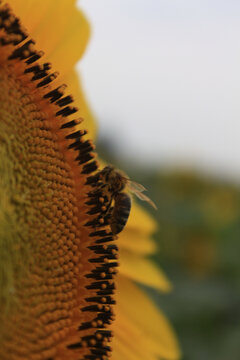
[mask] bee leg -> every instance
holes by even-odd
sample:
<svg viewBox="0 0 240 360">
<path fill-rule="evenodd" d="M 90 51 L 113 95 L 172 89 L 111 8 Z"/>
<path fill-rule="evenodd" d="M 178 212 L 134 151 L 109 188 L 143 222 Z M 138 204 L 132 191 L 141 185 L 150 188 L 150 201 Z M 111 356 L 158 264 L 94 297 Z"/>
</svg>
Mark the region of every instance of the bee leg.
<svg viewBox="0 0 240 360">
<path fill-rule="evenodd" d="M 104 221 L 105 225 L 111 225 L 111 221 L 113 214 L 113 207 L 111 206 L 110 205 L 107 211 L 104 216 Z"/>
</svg>

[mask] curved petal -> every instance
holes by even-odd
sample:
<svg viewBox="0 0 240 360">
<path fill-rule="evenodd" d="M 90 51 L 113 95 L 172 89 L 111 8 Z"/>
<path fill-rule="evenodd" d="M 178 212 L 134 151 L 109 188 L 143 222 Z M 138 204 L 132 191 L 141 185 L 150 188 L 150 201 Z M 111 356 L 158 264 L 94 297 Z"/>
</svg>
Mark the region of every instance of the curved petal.
<svg viewBox="0 0 240 360">
<path fill-rule="evenodd" d="M 142 332 L 142 330 L 138 327 L 128 318 L 122 312 L 121 319 L 118 323 L 117 329 L 114 333 L 116 337 L 116 352 L 114 348 L 113 355 L 113 360 L 123 360 L 121 359 L 130 360 L 156 360 L 155 354 L 151 352 L 147 346 L 139 346 L 144 338 Z M 113 342 L 113 347 L 115 346 Z"/>
<path fill-rule="evenodd" d="M 157 229 L 157 224 L 149 214 L 148 212 L 141 207 L 135 202 L 133 202 L 132 207 L 127 225 L 127 226 L 119 236 L 119 243 L 120 247 L 130 250 L 136 253 L 145 254 L 150 254 L 155 252 L 156 248 L 154 241 L 150 237 Z"/>
<path fill-rule="evenodd" d="M 88 130 L 90 138 L 94 138 L 96 133 L 96 128 L 92 113 L 87 103 L 79 81 L 79 75 L 73 70 L 74 66 L 84 52 L 88 42 L 90 33 L 90 27 L 88 22 L 82 12 L 75 7 L 76 0 L 44 0 L 40 1 L 32 0 L 26 0 L 23 5 L 22 1 L 18 0 L 10 0 L 11 5 L 20 18 L 27 30 L 36 42 L 36 46 L 39 50 L 43 50 L 46 54 L 44 60 L 52 63 L 54 70 L 60 71 L 60 75 L 55 81 L 56 86 L 66 83 L 68 86 L 67 92 L 73 95 L 75 101 L 75 105 L 79 108 L 78 116 L 83 117 L 85 121 L 85 125 Z"/>
<path fill-rule="evenodd" d="M 139 256 L 133 253 L 127 251 L 121 250 L 120 255 L 121 260 L 119 269 L 120 273 L 126 276 L 131 279 L 160 290 L 166 292 L 170 291 L 172 287 L 170 283 L 164 274 L 160 269 L 160 268 L 154 265 L 153 261 Z"/>
<path fill-rule="evenodd" d="M 78 10 L 75 5 L 76 1 L 74 0 L 43 0 L 39 1 L 33 0 L 28 0 L 24 1 L 24 7 L 22 0 L 9 0 L 10 4 L 21 19 L 22 22 L 32 37 L 36 42 L 36 47 L 43 50 L 46 54 L 46 60 L 51 62 L 56 70 L 60 71 L 61 76 L 69 72 L 83 54 L 86 48 L 90 34 L 90 29 L 88 21 L 81 11 Z"/>
<path fill-rule="evenodd" d="M 119 236 L 120 240 L 119 241 L 119 247 L 140 255 L 148 255 L 153 254 L 156 250 L 156 245 L 153 239 L 151 239 L 149 235 L 142 233 L 135 232 L 128 224 L 127 227 Z M 135 210 L 135 207 L 133 207 L 132 211 L 134 214 Z"/>
<path fill-rule="evenodd" d="M 113 329 L 115 336 L 113 342 L 113 354 L 118 353 L 118 344 L 121 344 L 123 337 L 126 344 L 129 341 L 128 324 L 133 338 L 130 338 L 131 346 L 129 346 L 129 353 L 126 352 L 125 360 L 136 359 L 140 360 L 151 359 L 157 359 L 157 356 L 169 360 L 174 360 L 179 359 L 180 355 L 179 346 L 173 331 L 167 320 L 157 307 L 152 302 L 138 287 L 124 277 L 118 276 L 117 306 L 116 311 L 116 320 L 113 325 Z M 145 357 L 147 348 L 148 353 L 154 355 L 154 357 Z M 138 357 L 134 358 L 132 352 L 134 353 L 137 350 Z M 123 332 L 125 328 L 125 337 Z"/>
<path fill-rule="evenodd" d="M 67 92 L 73 95 L 74 99 L 74 104 L 78 107 L 79 111 L 78 112 L 78 116 L 82 117 L 84 120 L 84 126 L 88 131 L 88 135 L 85 137 L 89 137 L 90 139 L 94 139 L 96 136 L 96 125 L 94 117 L 85 97 L 84 92 L 82 88 L 82 86 L 79 80 L 79 75 L 75 70 L 71 71 L 62 78 L 61 79 L 61 83 L 63 83 L 67 84 L 68 88 L 67 87 Z"/>
<path fill-rule="evenodd" d="M 134 208 L 134 215 L 132 211 L 130 214 L 128 225 L 128 229 L 133 229 L 138 232 L 140 233 L 151 234 L 156 231 L 158 226 L 156 222 L 157 221 L 154 221 L 152 216 L 148 215 L 150 214 L 140 206 L 134 202 L 133 204 Z"/>
</svg>

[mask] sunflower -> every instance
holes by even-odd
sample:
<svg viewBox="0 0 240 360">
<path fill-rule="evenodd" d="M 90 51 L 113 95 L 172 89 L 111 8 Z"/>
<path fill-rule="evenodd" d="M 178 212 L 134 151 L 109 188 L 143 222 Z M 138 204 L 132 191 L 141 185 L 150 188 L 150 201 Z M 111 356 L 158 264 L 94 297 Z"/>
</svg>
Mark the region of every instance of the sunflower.
<svg viewBox="0 0 240 360">
<path fill-rule="evenodd" d="M 140 282 L 167 292 L 170 286 L 166 278 L 145 256 L 154 252 L 154 244 L 149 238 L 156 225 L 144 211 L 135 206 L 127 228 L 117 240 L 112 233 L 107 219 L 103 215 L 107 200 L 100 191 L 96 191 L 98 180 L 98 164 L 91 139 L 95 136 L 94 122 L 75 73 L 74 65 L 85 50 L 90 32 L 88 23 L 83 14 L 77 10 L 73 0 L 25 0 L 9 0 L 9 5 L 0 1 L 0 175 L 0 301 L 1 305 L 0 326 L 0 360 L 18 360 L 109 359 L 179 359 L 179 351 L 177 342 L 171 329 L 165 318 L 136 284 Z M 119 255 L 121 259 L 118 276 L 117 272 Z"/>
</svg>

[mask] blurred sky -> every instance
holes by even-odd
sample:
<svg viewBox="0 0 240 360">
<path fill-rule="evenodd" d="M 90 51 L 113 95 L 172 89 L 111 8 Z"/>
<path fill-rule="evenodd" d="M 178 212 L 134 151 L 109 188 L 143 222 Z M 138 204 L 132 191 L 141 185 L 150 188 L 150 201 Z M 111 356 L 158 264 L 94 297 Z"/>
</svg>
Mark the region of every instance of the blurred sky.
<svg viewBox="0 0 240 360">
<path fill-rule="evenodd" d="M 240 178 L 240 62 L 240 1 L 236 0 L 144 0 L 81 0 L 80 4 L 92 24 L 92 38 L 85 56 L 79 65 L 88 99 L 99 122 L 99 133 L 101 138 L 111 138 L 120 155 L 141 162 L 160 164 L 188 164 L 222 174 L 226 173 Z"/>
</svg>

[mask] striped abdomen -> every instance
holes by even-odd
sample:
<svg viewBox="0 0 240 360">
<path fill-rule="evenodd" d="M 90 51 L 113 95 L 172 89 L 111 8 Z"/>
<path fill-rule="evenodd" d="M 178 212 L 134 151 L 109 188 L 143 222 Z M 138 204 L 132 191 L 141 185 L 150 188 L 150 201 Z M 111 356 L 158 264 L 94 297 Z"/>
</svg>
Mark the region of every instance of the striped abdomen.
<svg viewBox="0 0 240 360">
<path fill-rule="evenodd" d="M 127 222 L 130 213 L 131 207 L 131 199 L 128 194 L 121 192 L 114 197 L 115 202 L 112 213 L 110 226 L 113 233 L 113 234 L 117 234 L 121 232 L 125 226 Z"/>
</svg>

